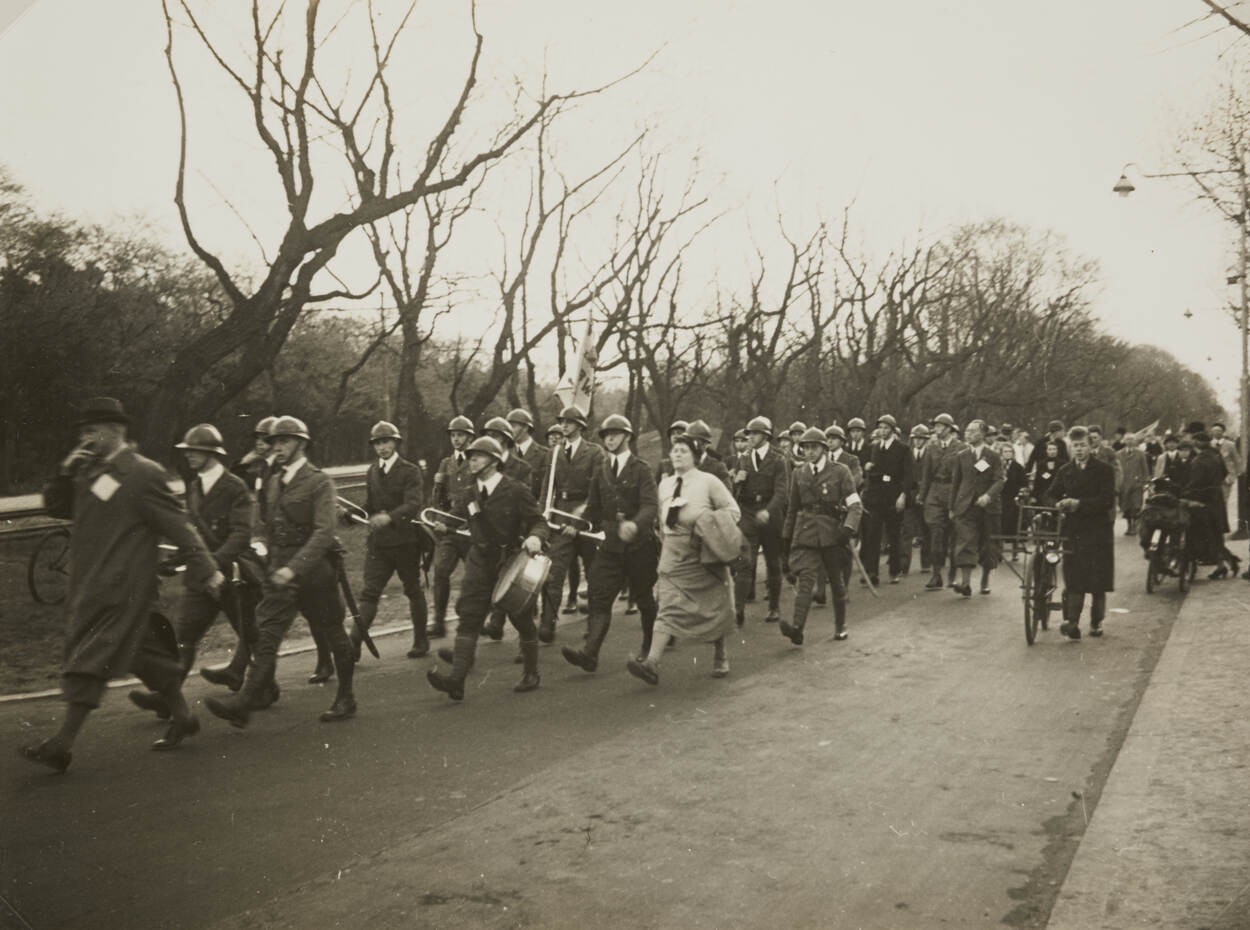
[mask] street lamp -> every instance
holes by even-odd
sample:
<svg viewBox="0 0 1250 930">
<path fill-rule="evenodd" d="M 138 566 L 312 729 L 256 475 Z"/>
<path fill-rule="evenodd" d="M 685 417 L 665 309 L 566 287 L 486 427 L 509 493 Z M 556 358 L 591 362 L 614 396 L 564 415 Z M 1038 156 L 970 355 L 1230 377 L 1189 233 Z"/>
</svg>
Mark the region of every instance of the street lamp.
<svg viewBox="0 0 1250 930">
<path fill-rule="evenodd" d="M 1239 389 L 1240 450 L 1243 470 L 1247 467 L 1247 455 L 1250 451 L 1248 443 L 1250 424 L 1250 286 L 1246 277 L 1250 271 L 1250 191 L 1244 158 L 1239 156 L 1238 164 L 1232 168 L 1149 173 L 1144 171 L 1135 162 L 1126 163 L 1112 191 L 1124 199 L 1136 189 L 1128 177 L 1129 168 L 1135 168 L 1142 178 L 1188 177 L 1195 180 L 1200 176 L 1220 174 L 1237 174 L 1239 179 L 1241 208 L 1239 213 L 1228 215 L 1239 226 L 1240 254 L 1239 269 L 1235 275 L 1230 268 L 1226 283 L 1240 283 L 1240 303 L 1239 318 L 1241 349 L 1241 372 Z M 1238 536 L 1244 538 L 1246 530 L 1246 493 L 1244 477 L 1239 475 L 1237 480 L 1238 494 Z M 1199 182 L 1208 194 L 1210 190 Z"/>
</svg>

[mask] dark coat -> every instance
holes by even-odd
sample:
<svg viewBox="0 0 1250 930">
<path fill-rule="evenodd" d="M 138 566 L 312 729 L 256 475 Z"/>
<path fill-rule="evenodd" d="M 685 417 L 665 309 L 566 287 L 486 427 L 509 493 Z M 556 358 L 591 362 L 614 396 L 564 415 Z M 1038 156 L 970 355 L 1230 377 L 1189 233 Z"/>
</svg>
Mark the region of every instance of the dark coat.
<svg viewBox="0 0 1250 930">
<path fill-rule="evenodd" d="M 502 473 L 507 476 L 524 484 L 534 492 L 534 474 L 528 463 L 513 450 L 509 454 L 507 461 L 503 464 Z"/>
<path fill-rule="evenodd" d="M 1205 517 L 1211 531 L 1222 535 L 1228 531 L 1227 510 L 1223 496 L 1222 487 L 1226 472 L 1226 467 L 1218 452 L 1209 446 L 1196 448 L 1196 453 L 1190 461 L 1182 495 L 1184 499 L 1201 502 L 1204 506 Z"/>
<path fill-rule="evenodd" d="M 1034 500 L 1043 505 L 1053 505 L 1056 499 L 1054 495 L 1054 484 L 1059 471 L 1065 463 L 1062 459 L 1043 459 L 1037 461 L 1032 472 L 1032 479 L 1031 494 Z"/>
<path fill-rule="evenodd" d="M 646 464 L 632 453 L 617 477 L 612 474 L 611 456 L 605 454 L 593 473 L 585 516 L 595 526 L 602 530 L 607 538 L 600 546 L 602 551 L 619 552 L 635 549 L 645 543 L 654 546 L 654 532 L 658 510 L 657 485 Z M 633 542 L 627 545 L 619 536 L 619 526 L 622 521 L 634 521 L 638 526 L 638 533 Z"/>
<path fill-rule="evenodd" d="M 582 437 L 570 462 L 565 445 L 551 451 L 557 457 L 554 490 L 554 508 L 566 512 L 575 512 L 588 500 L 592 475 L 601 461 L 604 454 L 602 447 Z"/>
<path fill-rule="evenodd" d="M 888 447 L 876 441 L 870 446 L 868 462 L 864 465 L 865 483 L 864 501 L 870 511 L 884 512 L 893 508 L 900 494 L 906 495 L 911 476 L 913 455 L 910 447 L 895 438 Z"/>
<path fill-rule="evenodd" d="M 418 531 L 413 522 L 425 507 L 424 476 L 419 466 L 397 455 L 388 472 L 384 474 L 376 461 L 369 467 L 366 477 L 366 510 L 370 516 L 381 513 L 388 513 L 392 521 L 388 526 L 371 530 L 370 541 L 375 545 L 384 548 L 415 544 L 419 541 Z"/>
<path fill-rule="evenodd" d="M 186 487 L 186 505 L 191 522 L 211 552 L 219 569 L 229 577 L 232 571 L 232 564 L 239 556 L 248 551 L 254 530 L 256 511 L 254 499 L 242 479 L 226 470 L 216 481 L 206 495 L 201 495 L 199 483 L 193 479 Z"/>
<path fill-rule="evenodd" d="M 492 554 L 517 551 L 524 538 L 533 535 L 546 542 L 550 532 L 547 522 L 539 511 L 537 502 L 528 485 L 504 475 L 488 498 L 483 499 L 476 481 L 472 482 L 467 496 L 457 503 L 453 512 L 467 519 L 473 546 Z"/>
<path fill-rule="evenodd" d="M 253 458 L 248 461 L 245 457 L 230 467 L 229 471 L 243 480 L 254 498 L 257 509 L 257 519 L 263 521 L 265 517 L 265 505 L 264 496 L 272 466 L 269 458 Z"/>
<path fill-rule="evenodd" d="M 862 488 L 864 480 L 862 464 L 858 457 L 847 452 L 844 447 L 837 450 L 830 450 L 829 457 L 831 461 L 842 465 L 848 469 L 851 473 L 857 489 Z"/>
<path fill-rule="evenodd" d="M 106 679 L 127 673 L 149 627 L 149 617 L 158 608 L 158 542 L 164 539 L 176 545 L 187 564 L 187 586 L 201 588 L 218 567 L 177 497 L 168 487 L 168 474 L 157 464 L 127 447 L 109 460 L 88 464 L 73 477 L 57 476 L 44 490 L 45 507 L 53 517 L 73 520 L 67 605 L 64 673 Z"/>
<path fill-rule="evenodd" d="M 1046 460 L 1046 446 L 1052 442 L 1058 446 L 1058 461 L 1060 465 L 1069 461 L 1070 457 L 1064 438 L 1050 439 L 1048 435 L 1042 437 L 1034 446 L 1032 453 L 1025 465 L 1026 473 L 1033 473 L 1035 465 Z"/>
<path fill-rule="evenodd" d="M 1002 462 L 997 454 L 987 446 L 982 446 L 979 460 L 971 446 L 966 446 L 955 455 L 950 494 L 950 510 L 952 515 L 957 517 L 967 512 L 981 495 L 988 495 L 989 501 L 984 510 L 990 514 L 1001 514 L 1001 492 L 1004 479 Z"/>
<path fill-rule="evenodd" d="M 954 471 L 955 461 L 960 451 L 968 447 L 960 440 L 952 438 L 944 448 L 938 439 L 931 439 L 927 445 L 923 456 L 919 486 L 919 497 L 925 509 L 925 521 L 930 524 L 938 523 L 950 510 L 950 494 Z"/>
<path fill-rule="evenodd" d="M 531 488 L 541 508 L 543 504 L 542 497 L 546 489 L 547 475 L 550 451 L 548 447 L 541 444 L 532 439 L 530 444 L 525 452 L 521 453 L 519 447 L 513 451 L 513 455 L 520 458 L 531 468 Z"/>
<path fill-rule="evenodd" d="M 269 550 L 271 572 L 287 566 L 298 579 L 321 567 L 330 556 L 341 548 L 335 533 L 336 505 L 336 491 L 333 479 L 306 460 L 285 488 L 281 484 L 285 470 L 276 466 L 266 489 L 268 513 L 259 536 Z"/>
<path fill-rule="evenodd" d="M 784 513 L 790 468 L 782 455 L 775 446 L 770 446 L 768 453 L 757 467 L 754 449 L 742 454 L 739 465 L 745 476 L 736 486 L 735 497 L 741 509 L 741 523 L 744 533 L 759 532 L 759 525 L 755 515 L 760 511 L 767 511 L 769 515 L 768 525 L 777 527 L 778 533 Z"/>
<path fill-rule="evenodd" d="M 462 503 L 472 491 L 473 479 L 468 467 L 468 456 L 466 452 L 462 462 L 457 463 L 455 453 L 442 459 L 434 477 L 433 496 L 434 508 L 445 511 L 453 511 L 458 503 Z"/>
<path fill-rule="evenodd" d="M 789 493 L 782 539 L 791 541 L 792 547 L 827 548 L 839 543 L 838 532 L 849 511 L 858 512 L 862 511 L 854 478 L 846 466 L 829 460 L 826 456 L 818 473 L 813 474 L 810 464 L 805 463 L 794 468 L 790 476 Z"/>
<path fill-rule="evenodd" d="M 1056 501 L 1069 498 L 1077 499 L 1079 503 L 1075 512 L 1066 514 L 1062 524 L 1062 533 L 1068 540 L 1063 563 L 1065 589 L 1079 593 L 1098 593 L 1114 591 L 1114 535 L 1115 471 L 1110 465 L 1091 456 L 1083 470 L 1074 461 L 1064 464 L 1059 470 L 1052 488 L 1052 495 Z"/>
</svg>

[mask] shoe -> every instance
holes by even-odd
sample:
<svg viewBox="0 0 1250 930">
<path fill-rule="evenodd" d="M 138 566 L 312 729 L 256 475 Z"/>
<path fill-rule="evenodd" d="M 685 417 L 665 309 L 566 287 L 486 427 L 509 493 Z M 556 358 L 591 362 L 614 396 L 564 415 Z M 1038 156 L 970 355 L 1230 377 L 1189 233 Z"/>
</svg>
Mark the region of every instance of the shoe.
<svg viewBox="0 0 1250 930">
<path fill-rule="evenodd" d="M 452 700 L 461 701 L 464 696 L 464 681 L 444 674 L 435 669 L 430 669 L 427 673 L 427 680 L 431 686 L 437 690 L 446 693 Z"/>
<path fill-rule="evenodd" d="M 955 592 L 966 598 L 967 598 L 972 596 L 972 589 L 970 585 L 956 585 L 954 588 Z"/>
<path fill-rule="evenodd" d="M 1091 637 L 1098 638 L 1103 635 L 1103 631 L 1100 625 L 1091 624 L 1089 634 Z"/>
<path fill-rule="evenodd" d="M 1245 580 L 1250 581 L 1250 569 L 1245 570 L 1247 571 L 1241 573 L 1240 577 Z"/>
<path fill-rule="evenodd" d="M 835 632 L 834 639 L 836 641 L 844 641 L 848 639 L 849 635 L 846 630 L 843 630 Z"/>
<path fill-rule="evenodd" d="M 894 585 L 900 583 L 901 577 L 900 575 L 891 575 L 889 578 L 889 584 Z"/>
<path fill-rule="evenodd" d="M 554 642 L 555 636 L 555 624 L 554 619 L 550 620 L 544 618 L 540 622 L 538 632 L 538 638 L 541 643 L 548 644 Z"/>
<path fill-rule="evenodd" d="M 765 619 L 765 623 L 776 623 L 780 622 L 780 617 L 778 611 L 775 609 L 770 609 Z"/>
<path fill-rule="evenodd" d="M 243 684 L 243 676 L 236 673 L 228 666 L 218 669 L 205 667 L 200 669 L 200 676 L 212 684 L 226 687 L 232 692 L 238 692 Z"/>
<path fill-rule="evenodd" d="M 504 627 L 503 623 L 496 624 L 493 622 L 488 622 L 483 628 L 482 633 L 491 640 L 497 642 L 502 640 L 504 636 Z"/>
<path fill-rule="evenodd" d="M 414 644 L 406 653 L 407 658 L 414 659 L 421 658 L 429 654 L 430 649 L 428 641 L 424 640 Z"/>
<path fill-rule="evenodd" d="M 739 611 L 736 614 L 735 622 L 738 629 L 743 629 L 745 622 L 745 617 L 743 612 Z M 1247 572 L 1250 574 L 1250 571 Z"/>
<path fill-rule="evenodd" d="M 713 669 L 711 673 L 711 677 L 718 678 L 722 678 L 727 677 L 730 671 L 729 663 L 727 657 L 721 657 L 719 658 L 714 658 Z"/>
<path fill-rule="evenodd" d="M 940 574 L 934 573 L 925 586 L 925 590 L 929 591 L 942 589 L 946 586 Z"/>
<path fill-rule="evenodd" d="M 638 613 L 638 608 L 636 604 L 630 601 L 625 611 L 625 615 L 634 615 Z"/>
<path fill-rule="evenodd" d="M 133 690 L 128 693 L 129 700 L 142 710 L 154 712 L 160 720 L 169 720 L 172 715 L 166 699 L 157 693 L 138 690 Z"/>
<path fill-rule="evenodd" d="M 278 702 L 280 695 L 280 689 L 276 681 L 272 681 L 270 686 L 264 694 L 256 698 L 251 705 L 250 710 L 254 711 L 263 710 Z"/>
<path fill-rule="evenodd" d="M 1208 575 L 1208 580 L 1219 580 L 1228 577 L 1228 568 L 1222 565 Z"/>
<path fill-rule="evenodd" d="M 221 700 L 210 697 L 205 700 L 205 706 L 212 714 L 226 721 L 232 726 L 242 729 L 248 725 L 250 714 L 250 709 L 242 705 L 235 699 Z"/>
<path fill-rule="evenodd" d="M 879 577 L 877 576 L 869 576 L 869 582 L 871 583 L 872 587 L 876 588 L 880 586 Z"/>
<path fill-rule="evenodd" d="M 198 734 L 200 730 L 200 723 L 197 717 L 192 716 L 182 721 L 175 720 L 171 722 L 164 736 L 153 742 L 151 748 L 155 751 L 167 751 L 176 749 L 184 738 Z"/>
<path fill-rule="evenodd" d="M 427 637 L 435 639 L 446 637 L 446 627 L 444 621 L 436 621 L 427 627 Z"/>
<path fill-rule="evenodd" d="M 307 680 L 309 684 L 317 684 L 327 682 L 334 674 L 333 664 L 326 665 L 318 664 L 313 673 Z"/>
<path fill-rule="evenodd" d="M 802 645 L 804 639 L 803 630 L 786 622 L 782 621 L 779 626 L 781 634 L 787 638 L 795 645 Z"/>
<path fill-rule="evenodd" d="M 47 766 L 62 774 L 67 770 L 72 760 L 72 754 L 70 750 L 59 750 L 51 748 L 48 740 L 34 746 L 27 746 L 19 749 L 19 754 L 28 761 Z"/>
<path fill-rule="evenodd" d="M 540 675 L 536 672 L 526 672 L 519 683 L 514 688 L 514 692 L 519 693 L 526 693 L 537 689 L 540 684 Z"/>
<path fill-rule="evenodd" d="M 827 597 L 825 596 L 814 595 L 812 599 L 813 605 L 822 607 L 827 605 Z"/>
<path fill-rule="evenodd" d="M 1079 640 L 1081 636 L 1079 624 L 1067 622 L 1060 624 L 1060 630 L 1061 634 L 1066 636 L 1073 640 Z"/>
<path fill-rule="evenodd" d="M 578 667 L 587 672 L 595 672 L 597 669 L 597 659 L 590 656 L 581 650 L 575 650 L 570 647 L 566 646 L 561 649 L 562 654 L 566 661 L 573 665 Z"/>
<path fill-rule="evenodd" d="M 335 700 L 330 709 L 320 715 L 320 722 L 340 722 L 355 716 L 357 709 L 357 704 L 354 698 L 348 697 Z"/>
<path fill-rule="evenodd" d="M 991 589 L 985 585 L 980 588 L 980 595 L 988 595 L 991 593 Z"/>
<path fill-rule="evenodd" d="M 563 615 L 568 615 L 577 613 L 578 607 L 576 600 L 570 599 L 561 612 Z"/>
<path fill-rule="evenodd" d="M 642 680 L 652 686 L 658 685 L 659 679 L 658 671 L 655 669 L 645 660 L 632 659 L 627 662 L 627 669 L 633 676 Z"/>
<path fill-rule="evenodd" d="M 359 664 L 362 657 L 362 639 L 358 631 L 353 629 L 349 636 L 353 659 L 353 664 Z"/>
</svg>

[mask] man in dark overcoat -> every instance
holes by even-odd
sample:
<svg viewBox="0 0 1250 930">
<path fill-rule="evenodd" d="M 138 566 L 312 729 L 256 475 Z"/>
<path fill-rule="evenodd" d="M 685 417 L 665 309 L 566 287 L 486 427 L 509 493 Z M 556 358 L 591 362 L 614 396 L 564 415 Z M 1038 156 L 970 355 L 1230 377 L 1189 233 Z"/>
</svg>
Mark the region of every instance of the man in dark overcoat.
<svg viewBox="0 0 1250 930">
<path fill-rule="evenodd" d="M 860 554 L 871 583 L 877 586 L 882 541 L 894 541 L 889 547 L 887 563 L 891 583 L 897 583 L 901 574 L 900 548 L 897 544 L 901 534 L 902 516 L 907 500 L 907 489 L 911 476 L 912 457 L 910 448 L 896 437 L 897 423 L 892 415 L 884 414 L 877 421 L 876 438 L 869 448 L 867 460 L 864 464 L 865 485 L 864 498 L 865 513 L 863 538 Z"/>
<path fill-rule="evenodd" d="M 747 555 L 734 567 L 736 619 L 738 627 L 745 625 L 744 604 L 751 585 L 753 571 L 760 549 L 764 551 L 768 600 L 767 622 L 778 622 L 782 576 L 781 553 L 781 534 L 789 475 L 789 466 L 780 452 L 769 444 L 774 434 L 771 422 L 767 417 L 757 416 L 748 423 L 746 431 L 751 449 L 739 459 L 738 471 L 734 476 L 735 495 L 741 510 L 740 527 L 748 543 Z"/>
<path fill-rule="evenodd" d="M 1080 640 L 1080 620 L 1086 593 L 1091 595 L 1090 636 L 1101 636 L 1106 610 L 1106 594 L 1114 589 L 1114 550 L 1115 472 L 1111 465 L 1094 457 L 1088 431 L 1078 426 L 1069 430 L 1067 447 L 1072 459 L 1059 469 L 1052 489 L 1058 508 L 1064 515 L 1060 532 L 1068 540 L 1063 558 L 1064 590 L 1062 597 L 1063 622 L 1059 632 L 1073 640 Z"/>
<path fill-rule="evenodd" d="M 171 713 L 170 733 L 153 745 L 154 749 L 174 748 L 182 738 L 200 729 L 182 694 L 184 669 L 171 634 L 166 642 L 158 635 L 153 616 L 157 612 L 159 543 L 163 538 L 177 546 L 187 563 L 188 584 L 216 594 L 225 579 L 168 483 L 170 478 L 160 465 L 138 454 L 127 440 L 129 417 L 115 398 L 96 398 L 86 403 L 77 420 L 79 444 L 61 463 L 59 474 L 44 488 L 45 508 L 54 517 L 73 520 L 62 687 L 66 713 L 58 733 L 43 742 L 21 748 L 22 757 L 64 773 L 72 760 L 71 748 L 89 713 L 99 705 L 110 678 L 132 673 L 165 700 Z"/>
<path fill-rule="evenodd" d="M 562 648 L 564 659 L 588 672 L 596 671 L 599 652 L 610 626 L 613 603 L 623 590 L 632 592 L 640 613 L 643 638 L 639 655 L 644 659 L 649 653 L 658 608 L 655 593 L 660 546 L 655 531 L 658 504 L 656 483 L 647 465 L 630 452 L 629 443 L 635 432 L 629 420 L 620 414 L 606 417 L 598 431 L 606 452 L 592 477 L 585 517 L 606 536 L 589 570 L 589 610 L 585 643 L 580 649 Z"/>
<path fill-rule="evenodd" d="M 999 533 L 1001 517 L 1001 492 L 1004 480 L 1001 458 L 984 441 L 984 422 L 973 419 L 964 431 L 968 443 L 955 457 L 950 489 L 950 512 L 955 531 L 955 564 L 962 578 L 954 590 L 965 597 L 971 597 L 971 569 L 979 564 L 982 570 L 980 588 L 981 594 L 988 594 L 990 573 L 999 561 L 999 545 L 993 537 Z"/>
</svg>

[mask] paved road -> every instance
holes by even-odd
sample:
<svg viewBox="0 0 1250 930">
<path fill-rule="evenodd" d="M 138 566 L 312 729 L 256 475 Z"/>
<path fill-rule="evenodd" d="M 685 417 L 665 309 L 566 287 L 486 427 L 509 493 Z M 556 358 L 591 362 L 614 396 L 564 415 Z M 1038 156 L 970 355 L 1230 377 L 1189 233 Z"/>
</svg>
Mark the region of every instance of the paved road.
<svg viewBox="0 0 1250 930">
<path fill-rule="evenodd" d="M 731 646 L 732 675 L 710 679 L 710 647 L 684 644 L 665 658 L 661 685 L 654 690 L 626 675 L 622 663 L 636 643 L 633 618 L 617 617 L 599 675 L 585 675 L 545 648 L 541 689 L 514 696 L 513 644 L 483 645 L 464 705 L 430 691 L 421 674 L 429 663 L 403 660 L 404 636 L 382 640 L 384 662 L 364 664 L 357 676 L 362 716 L 345 726 L 316 723 L 331 693 L 297 683 L 308 657 L 283 660 L 284 700 L 242 732 L 213 721 L 179 752 L 161 756 L 146 749 L 160 729 L 114 693 L 86 731 L 67 777 L 46 774 L 0 752 L 0 893 L 33 927 L 585 927 L 608 916 L 618 927 L 1042 927 L 1177 611 L 1176 592 L 1146 597 L 1134 541 L 1120 539 L 1118 585 L 1104 639 L 1067 643 L 1051 629 L 1034 648 L 1024 646 L 1014 577 L 1000 568 L 992 596 L 963 601 L 948 592 L 922 593 L 920 577 L 884 589 L 879 603 L 855 590 L 850 641 L 833 642 L 831 611 L 817 611 L 802 650 L 756 619 Z M 51 729 L 60 708 L 44 702 L 0 709 L 0 743 L 9 748 Z M 581 633 L 576 624 L 560 630 L 564 643 Z"/>
</svg>

